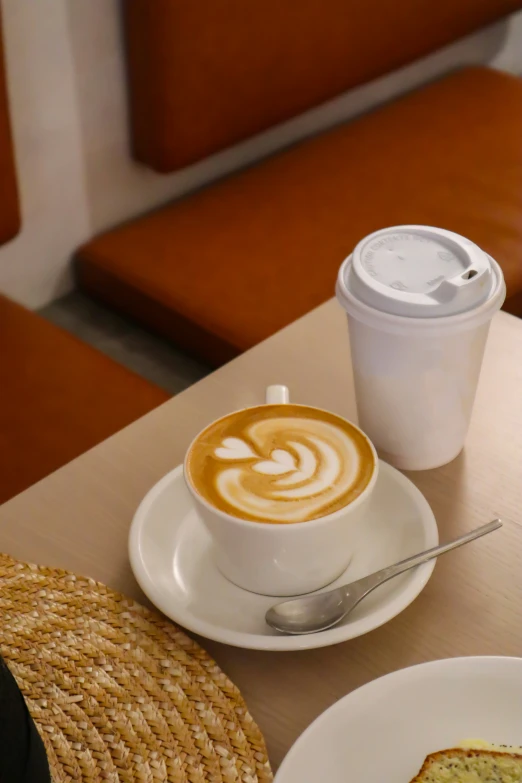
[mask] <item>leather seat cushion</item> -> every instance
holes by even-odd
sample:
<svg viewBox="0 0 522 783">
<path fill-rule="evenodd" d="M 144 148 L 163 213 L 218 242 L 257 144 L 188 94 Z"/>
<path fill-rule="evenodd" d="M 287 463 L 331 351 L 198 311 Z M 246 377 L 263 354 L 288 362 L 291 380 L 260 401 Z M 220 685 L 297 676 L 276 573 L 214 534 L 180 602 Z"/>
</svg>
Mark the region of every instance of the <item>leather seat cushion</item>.
<svg viewBox="0 0 522 783">
<path fill-rule="evenodd" d="M 0 503 L 8 499 L 167 400 L 169 395 L 35 314 L 0 296 L 0 332 L 2 336 L 2 353 L 0 367 L 1 402 L 0 409 Z"/>
<path fill-rule="evenodd" d="M 250 347 L 329 298 L 333 292 L 338 267 L 362 236 L 381 227 L 407 223 L 431 224 L 454 230 L 472 239 L 499 261 L 506 277 L 508 296 L 516 310 L 521 306 L 522 281 L 522 79 L 481 67 L 461 70 L 345 125 L 306 141 L 203 190 L 94 239 L 78 251 L 78 281 L 86 291 L 144 323 L 216 366 Z"/>
</svg>

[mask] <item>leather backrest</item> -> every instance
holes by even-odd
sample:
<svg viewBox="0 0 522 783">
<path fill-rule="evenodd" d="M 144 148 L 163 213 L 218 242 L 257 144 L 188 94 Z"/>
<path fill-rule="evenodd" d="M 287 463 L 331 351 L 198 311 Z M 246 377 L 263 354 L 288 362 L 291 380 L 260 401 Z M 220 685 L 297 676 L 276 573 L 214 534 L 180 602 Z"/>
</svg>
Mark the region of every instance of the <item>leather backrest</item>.
<svg viewBox="0 0 522 783">
<path fill-rule="evenodd" d="M 196 161 L 313 107 L 352 87 L 387 73 L 519 8 L 521 0 L 125 0 L 124 7 L 130 89 L 131 117 L 135 157 L 159 171 L 169 172 Z"/>
<path fill-rule="evenodd" d="M 18 232 L 20 228 L 20 220 L 19 203 L 13 149 L 6 84 L 1 15 L 0 16 L 0 245 L 13 238 Z"/>
</svg>

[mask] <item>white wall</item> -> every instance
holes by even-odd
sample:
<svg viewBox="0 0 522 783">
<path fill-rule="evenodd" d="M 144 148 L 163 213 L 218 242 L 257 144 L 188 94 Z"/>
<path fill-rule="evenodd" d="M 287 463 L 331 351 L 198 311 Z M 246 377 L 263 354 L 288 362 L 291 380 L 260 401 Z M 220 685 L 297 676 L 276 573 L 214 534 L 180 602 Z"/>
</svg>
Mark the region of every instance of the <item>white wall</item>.
<svg viewBox="0 0 522 783">
<path fill-rule="evenodd" d="M 149 209 L 294 140 L 335 123 L 462 63 L 489 62 L 514 72 L 522 72 L 522 15 L 487 30 L 400 72 L 351 93 L 261 136 L 175 175 L 158 175 L 133 162 L 128 151 L 124 69 L 119 21 L 119 0 L 3 0 L 4 30 L 12 118 L 22 204 L 22 231 L 16 239 L 0 248 L 0 290 L 34 309 L 65 293 L 71 287 L 70 258 L 77 246 L 102 230 Z"/>
</svg>

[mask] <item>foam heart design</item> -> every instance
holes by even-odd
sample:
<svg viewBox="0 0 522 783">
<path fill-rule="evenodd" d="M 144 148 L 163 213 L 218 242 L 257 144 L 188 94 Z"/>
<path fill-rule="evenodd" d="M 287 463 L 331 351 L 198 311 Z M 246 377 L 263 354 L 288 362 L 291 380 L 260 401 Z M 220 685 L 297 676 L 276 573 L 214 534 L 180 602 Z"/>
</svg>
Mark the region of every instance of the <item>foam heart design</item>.
<svg viewBox="0 0 522 783">
<path fill-rule="evenodd" d="M 218 458 L 228 460 L 239 460 L 255 458 L 258 456 L 255 453 L 247 443 L 241 439 L 233 437 L 223 439 L 221 447 L 216 448 L 215 454 Z"/>
<path fill-rule="evenodd" d="M 275 461 L 292 469 L 296 469 L 296 462 L 294 456 L 290 452 L 283 449 L 274 449 L 270 455 L 270 459 Z"/>
<path fill-rule="evenodd" d="M 252 469 L 256 472 L 266 475 L 281 475 L 297 469 L 296 466 L 295 459 L 291 453 L 282 449 L 274 449 L 270 455 L 270 460 L 263 461 L 259 462 L 252 466 Z"/>
<path fill-rule="evenodd" d="M 240 429 L 218 434 L 204 443 L 205 454 L 215 457 L 215 465 L 211 463 L 206 478 L 213 482 L 213 489 L 223 503 L 219 507 L 240 518 L 287 522 L 315 519 L 350 492 L 352 486 L 363 480 L 359 450 L 349 432 L 337 424 L 295 414 L 273 419 L 263 413 L 247 413 Z"/>
</svg>

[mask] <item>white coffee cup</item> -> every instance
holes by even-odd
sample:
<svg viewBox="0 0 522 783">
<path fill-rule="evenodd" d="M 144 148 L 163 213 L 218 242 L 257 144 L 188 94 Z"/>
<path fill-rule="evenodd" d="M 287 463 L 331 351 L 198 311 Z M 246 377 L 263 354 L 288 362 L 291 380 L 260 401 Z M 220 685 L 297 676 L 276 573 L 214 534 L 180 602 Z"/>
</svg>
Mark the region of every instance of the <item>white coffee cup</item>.
<svg viewBox="0 0 522 783">
<path fill-rule="evenodd" d="M 188 478 L 187 461 L 185 460 L 185 481 L 200 517 L 212 537 L 215 561 L 222 574 L 231 582 L 248 591 L 271 596 L 291 596 L 311 592 L 331 583 L 341 575 L 349 564 L 356 548 L 364 518 L 378 475 L 378 459 L 373 445 L 368 440 L 373 458 L 373 471 L 370 481 L 360 495 L 347 505 L 333 513 L 312 520 L 285 524 L 275 524 L 241 519 L 216 508 L 199 494 Z M 289 402 L 288 388 L 284 386 L 271 386 L 267 388 L 266 404 L 284 404 Z"/>
<path fill-rule="evenodd" d="M 474 243 L 453 232 L 425 226 L 398 226 L 378 231 L 362 240 L 340 268 L 336 290 L 338 299 L 348 315 L 350 339 L 359 424 L 372 440 L 382 458 L 401 469 L 420 470 L 438 467 L 454 459 L 463 447 L 469 424 L 491 319 L 505 301 L 505 284 L 500 266 Z"/>
</svg>

